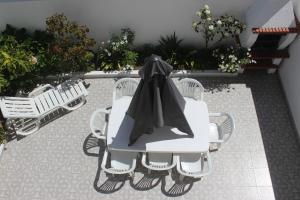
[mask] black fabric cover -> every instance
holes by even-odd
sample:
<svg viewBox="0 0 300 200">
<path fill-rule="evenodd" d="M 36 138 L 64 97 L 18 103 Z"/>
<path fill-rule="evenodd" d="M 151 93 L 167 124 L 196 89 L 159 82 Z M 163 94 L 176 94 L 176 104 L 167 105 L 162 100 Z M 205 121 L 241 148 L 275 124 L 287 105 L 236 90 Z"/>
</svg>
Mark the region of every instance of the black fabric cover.
<svg viewBox="0 0 300 200">
<path fill-rule="evenodd" d="M 185 104 L 185 101 L 172 80 L 169 76 L 173 68 L 173 67 L 156 55 L 153 55 L 145 59 L 145 64 L 139 71 L 139 73 L 141 80 L 133 97 L 127 113 L 131 117 L 135 120 L 134 126 L 129 139 L 129 146 L 133 144 L 142 134 L 151 134 L 155 126 L 157 128 L 165 126 L 175 127 L 179 130 L 192 136 L 194 135 L 185 117 L 183 112 Z"/>
</svg>

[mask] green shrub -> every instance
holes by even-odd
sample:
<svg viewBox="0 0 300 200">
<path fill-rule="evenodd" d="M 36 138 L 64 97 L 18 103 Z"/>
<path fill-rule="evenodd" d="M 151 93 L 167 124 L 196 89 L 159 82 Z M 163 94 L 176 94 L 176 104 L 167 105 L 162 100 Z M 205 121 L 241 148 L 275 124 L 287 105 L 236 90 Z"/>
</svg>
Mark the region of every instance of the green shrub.
<svg viewBox="0 0 300 200">
<path fill-rule="evenodd" d="M 19 43 L 13 36 L 5 35 L 0 35 L 0 72 L 1 76 L 0 81 L 0 93 L 6 92 L 7 88 L 15 88 L 13 87 L 19 83 L 16 80 L 22 77 L 33 70 L 36 63 L 34 58 L 32 52 L 26 50 L 24 43 Z"/>
<path fill-rule="evenodd" d="M 97 56 L 99 60 L 100 69 L 102 69 L 106 71 L 111 70 L 126 70 L 133 69 L 137 61 L 138 55 L 133 49 L 133 43 L 135 36 L 134 32 L 127 28 L 125 29 L 121 29 L 121 33 L 118 35 L 112 35 L 111 39 L 106 42 L 102 42 L 100 47 L 97 53 Z"/>
<path fill-rule="evenodd" d="M 250 49 L 242 48 L 226 47 L 222 47 L 224 48 L 219 48 L 214 50 L 213 52 L 213 56 L 217 59 L 218 63 L 219 70 L 223 72 L 226 72 L 233 73 L 238 71 L 239 67 L 246 64 L 255 63 L 255 61 L 251 59 Z"/>
<path fill-rule="evenodd" d="M 85 26 L 68 20 L 66 16 L 62 14 L 56 14 L 46 19 L 46 29 L 49 34 L 53 35 L 54 38 L 50 45 L 49 53 L 51 54 L 51 59 L 47 61 L 50 62 L 51 69 L 52 73 L 56 73 L 60 74 L 74 72 L 84 72 L 89 71 L 95 69 L 95 66 L 93 62 L 94 56 L 93 52 L 91 50 L 95 45 L 95 41 L 88 36 L 89 29 Z"/>
<path fill-rule="evenodd" d="M 0 128 L 0 144 L 2 144 L 6 142 L 6 135 L 4 134 L 6 134 L 4 129 L 1 125 Z"/>
<path fill-rule="evenodd" d="M 136 48 L 135 50 L 138 54 L 137 64 L 140 66 L 142 66 L 144 64 L 145 58 L 146 58 L 152 55 L 153 54 L 160 54 L 159 51 L 158 47 L 152 44 L 145 44 L 143 45 L 142 45 Z"/>
<path fill-rule="evenodd" d="M 6 92 L 7 95 L 14 95 L 17 90 L 21 90 L 25 92 L 31 91 L 36 85 L 40 80 L 40 76 L 45 76 L 50 74 L 51 65 L 51 61 L 52 57 L 48 50 L 49 44 L 53 39 L 53 36 L 44 31 L 35 30 L 31 35 L 26 30 L 25 28 L 18 29 L 10 25 L 6 25 L 6 29 L 2 32 L 1 36 L 1 45 L 0 49 L 5 52 L 0 59 L 0 62 L 5 62 L 7 66 L 2 66 L 2 70 L 0 70 L 0 88 L 1 93 Z M 5 53 L 9 54 L 11 58 L 3 57 Z M 10 69 L 15 68 L 20 72 L 14 72 Z M 19 63 L 13 62 L 11 61 L 19 61 L 18 60 L 23 62 Z M 23 55 L 23 58 L 20 58 L 20 55 Z M 24 63 L 26 68 L 24 70 Z"/>
<path fill-rule="evenodd" d="M 159 42 L 159 46 L 158 46 L 160 54 L 164 60 L 165 60 L 170 64 L 177 68 L 180 66 L 182 66 L 182 61 L 184 56 L 182 50 L 181 44 L 183 40 L 178 38 L 175 32 L 174 33 L 166 36 L 165 37 L 161 36 Z"/>
</svg>

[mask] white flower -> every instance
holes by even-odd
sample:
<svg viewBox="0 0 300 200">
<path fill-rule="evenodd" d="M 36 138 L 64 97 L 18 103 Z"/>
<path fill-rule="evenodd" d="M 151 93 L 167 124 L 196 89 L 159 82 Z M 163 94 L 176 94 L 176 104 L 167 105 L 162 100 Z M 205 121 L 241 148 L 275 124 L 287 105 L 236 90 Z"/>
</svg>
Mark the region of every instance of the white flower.
<svg viewBox="0 0 300 200">
<path fill-rule="evenodd" d="M 211 18 L 209 17 L 208 16 L 207 21 L 211 21 Z"/>
<path fill-rule="evenodd" d="M 211 13 L 210 10 L 205 10 L 205 13 L 208 15 Z"/>
<path fill-rule="evenodd" d="M 222 21 L 220 20 L 218 20 L 217 23 L 218 25 L 222 25 Z"/>
<path fill-rule="evenodd" d="M 229 35 L 228 31 L 227 33 L 226 31 L 224 34 L 225 37 L 228 37 Z"/>
<path fill-rule="evenodd" d="M 197 22 L 193 22 L 192 27 L 195 28 L 197 27 Z"/>
<path fill-rule="evenodd" d="M 196 14 L 197 16 L 201 16 L 201 12 L 199 11 L 197 11 Z"/>
<path fill-rule="evenodd" d="M 104 43 L 106 42 L 101 42 L 102 45 L 106 44 Z"/>
<path fill-rule="evenodd" d="M 213 25 L 209 25 L 208 28 L 210 30 L 214 30 L 214 26 Z"/>
<path fill-rule="evenodd" d="M 240 34 L 240 30 L 239 29 L 235 32 L 238 34 Z"/>
<path fill-rule="evenodd" d="M 206 4 L 205 3 L 204 8 L 208 10 L 209 9 L 210 9 L 208 5 Z"/>
<path fill-rule="evenodd" d="M 30 62 L 34 65 L 37 64 L 38 61 L 36 57 L 32 56 L 30 61 L 32 61 Z"/>
</svg>

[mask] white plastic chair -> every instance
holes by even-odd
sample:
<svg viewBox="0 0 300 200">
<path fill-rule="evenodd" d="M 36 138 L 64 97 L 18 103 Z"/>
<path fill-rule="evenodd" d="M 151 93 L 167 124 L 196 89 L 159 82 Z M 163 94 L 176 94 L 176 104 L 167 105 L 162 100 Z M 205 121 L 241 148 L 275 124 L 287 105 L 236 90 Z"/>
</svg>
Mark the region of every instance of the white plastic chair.
<svg viewBox="0 0 300 200">
<path fill-rule="evenodd" d="M 136 167 L 136 161 L 137 153 L 132 152 L 120 151 L 112 151 L 108 152 L 108 150 L 105 150 L 102 163 L 101 162 L 101 167 L 104 171 L 113 175 L 120 174 L 126 174 L 128 173 L 132 178 L 134 175 L 134 171 Z M 110 161 L 108 160 L 108 156 L 110 153 Z M 110 166 L 107 167 L 108 163 Z"/>
<path fill-rule="evenodd" d="M 148 172 L 150 175 L 151 171 L 152 170 L 159 171 L 168 170 L 170 171 L 176 165 L 176 161 L 175 157 L 168 153 L 143 153 L 142 160 L 142 165 L 148 169 Z"/>
<path fill-rule="evenodd" d="M 180 181 L 184 181 L 183 180 L 186 175 L 187 177 L 200 178 L 209 175 L 211 172 L 212 165 L 211 162 L 211 158 L 209 152 L 204 153 L 186 154 L 181 154 L 177 156 L 177 170 L 180 175 Z"/>
<path fill-rule="evenodd" d="M 185 78 L 179 81 L 179 83 L 178 88 L 179 86 L 179 90 L 183 97 L 192 98 L 196 100 L 204 101 L 203 100 L 204 92 L 204 88 L 201 83 L 194 79 L 189 78 Z"/>
<path fill-rule="evenodd" d="M 0 104 L 1 112 L 2 110 L 3 117 L 7 119 L 7 126 L 14 129 L 18 135 L 27 135 L 31 134 L 35 132 L 40 129 L 41 120 L 60 109 L 65 109 L 68 111 L 72 111 L 80 107 L 85 104 L 88 92 L 80 79 L 79 81 L 67 81 L 61 84 L 56 87 L 54 87 L 49 84 L 41 86 L 32 91 L 28 96 L 28 98 L 20 97 L 2 97 Z"/>
<path fill-rule="evenodd" d="M 128 78 L 123 78 L 119 80 L 115 83 L 115 84 L 113 92 L 113 101 L 114 101 L 124 96 L 128 96 L 132 97 L 134 94 L 138 85 L 138 81 L 134 80 L 136 79 Z"/>
<path fill-rule="evenodd" d="M 221 145 L 221 144 L 228 141 L 234 131 L 235 127 L 234 119 L 230 114 L 226 113 L 209 113 L 210 120 L 209 127 L 209 140 L 212 145 L 215 144 L 216 144 L 219 149 Z"/>
<path fill-rule="evenodd" d="M 106 136 L 108 120 L 108 116 L 110 113 L 110 111 L 106 109 L 96 109 L 98 110 L 94 111 L 90 119 L 90 128 L 93 135 L 94 136 L 99 139 L 106 141 Z"/>
</svg>

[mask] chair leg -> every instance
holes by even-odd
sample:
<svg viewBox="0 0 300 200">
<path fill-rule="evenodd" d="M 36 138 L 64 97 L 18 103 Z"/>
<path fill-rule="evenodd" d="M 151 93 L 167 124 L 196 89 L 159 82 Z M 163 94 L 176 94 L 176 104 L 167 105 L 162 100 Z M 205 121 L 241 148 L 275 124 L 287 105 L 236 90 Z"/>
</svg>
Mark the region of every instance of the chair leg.
<svg viewBox="0 0 300 200">
<path fill-rule="evenodd" d="M 151 169 L 146 170 L 148 171 L 148 174 L 151 174 Z"/>
<path fill-rule="evenodd" d="M 172 173 L 172 169 L 169 169 L 168 172 L 170 176 Z"/>
<path fill-rule="evenodd" d="M 181 182 L 184 180 L 184 176 L 182 175 L 181 176 L 180 174 L 179 179 Z"/>
<path fill-rule="evenodd" d="M 130 172 L 129 174 L 132 179 L 134 179 L 135 175 L 135 173 L 134 172 Z"/>
</svg>

